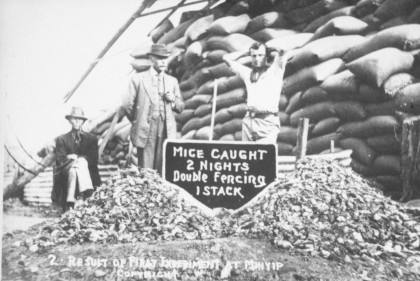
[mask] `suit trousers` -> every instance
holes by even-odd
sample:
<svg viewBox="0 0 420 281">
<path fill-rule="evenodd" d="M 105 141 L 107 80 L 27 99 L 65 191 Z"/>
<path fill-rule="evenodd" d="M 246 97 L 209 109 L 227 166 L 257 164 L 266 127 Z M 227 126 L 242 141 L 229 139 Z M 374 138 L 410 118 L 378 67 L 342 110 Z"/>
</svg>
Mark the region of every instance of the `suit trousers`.
<svg viewBox="0 0 420 281">
<path fill-rule="evenodd" d="M 67 202 L 75 202 L 75 195 L 78 187 L 80 193 L 89 190 L 94 190 L 93 186 L 92 181 L 90 177 L 87 160 L 84 158 L 77 158 L 72 164 L 72 165 L 68 172 L 68 185 Z"/>
<path fill-rule="evenodd" d="M 167 137 L 166 128 L 166 123 L 164 119 L 160 116 L 151 120 L 151 125 L 148 138 L 146 144 L 144 148 L 137 147 L 137 151 L 138 163 L 139 168 L 149 168 L 157 170 L 160 174 L 162 173 L 163 155 L 163 145 L 164 141 Z"/>
</svg>

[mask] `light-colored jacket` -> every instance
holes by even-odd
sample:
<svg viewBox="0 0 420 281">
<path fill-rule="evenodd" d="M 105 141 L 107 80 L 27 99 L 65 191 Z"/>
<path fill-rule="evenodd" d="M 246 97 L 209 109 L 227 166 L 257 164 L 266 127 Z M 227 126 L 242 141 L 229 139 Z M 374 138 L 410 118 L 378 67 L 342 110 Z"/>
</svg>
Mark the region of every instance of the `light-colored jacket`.
<svg viewBox="0 0 420 281">
<path fill-rule="evenodd" d="M 152 118 L 153 109 L 153 105 L 158 105 L 159 101 L 159 94 L 153 91 L 153 78 L 150 70 L 145 72 L 135 73 L 131 78 L 126 96 L 124 97 L 122 106 L 127 117 L 132 123 L 130 137 L 134 147 L 145 147 L 150 129 L 150 122 Z M 181 113 L 184 107 L 177 79 L 165 73 L 163 78 L 165 82 L 165 90 L 171 92 L 175 95 L 175 101 L 173 105 L 171 102 L 165 102 L 167 136 L 168 139 L 176 139 L 176 123 L 173 110 L 174 112 Z"/>
</svg>

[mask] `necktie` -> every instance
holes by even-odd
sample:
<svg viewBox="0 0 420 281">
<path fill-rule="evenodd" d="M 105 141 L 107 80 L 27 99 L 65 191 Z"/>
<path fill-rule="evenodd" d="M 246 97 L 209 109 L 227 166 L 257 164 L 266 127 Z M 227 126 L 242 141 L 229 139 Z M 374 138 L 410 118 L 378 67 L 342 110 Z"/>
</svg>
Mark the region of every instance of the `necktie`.
<svg viewBox="0 0 420 281">
<path fill-rule="evenodd" d="M 80 131 L 74 131 L 73 134 L 74 139 L 77 145 L 78 143 L 79 145 L 81 138 Z"/>
<path fill-rule="evenodd" d="M 164 98 L 165 90 L 163 78 L 163 74 L 162 72 L 158 74 L 158 93 L 160 97 L 159 103 L 159 107 L 160 115 L 163 121 L 165 118 L 166 113 L 165 110 L 165 102 Z"/>
<path fill-rule="evenodd" d="M 158 74 L 157 76 L 158 86 L 158 91 L 159 95 L 163 96 L 161 95 L 163 95 L 165 90 L 164 89 L 163 76 L 162 74 Z"/>
</svg>

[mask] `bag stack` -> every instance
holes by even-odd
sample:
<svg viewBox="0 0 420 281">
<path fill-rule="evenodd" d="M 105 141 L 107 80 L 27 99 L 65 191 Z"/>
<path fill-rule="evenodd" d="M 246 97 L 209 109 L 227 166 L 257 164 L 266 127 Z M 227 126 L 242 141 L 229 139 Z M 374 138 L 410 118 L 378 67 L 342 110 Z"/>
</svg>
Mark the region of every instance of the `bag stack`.
<svg viewBox="0 0 420 281">
<path fill-rule="evenodd" d="M 194 139 L 209 140 L 211 132 L 214 140 L 223 140 L 228 141 L 241 140 L 241 134 L 242 120 L 246 112 L 246 91 L 243 81 L 222 61 L 225 54 L 249 48 L 257 40 L 268 42 L 273 46 L 280 44 L 289 49 L 300 46 L 308 40 L 312 34 L 300 34 L 295 30 L 289 29 L 290 23 L 278 4 L 270 11 L 265 10 L 263 14 L 252 16 L 248 9 L 248 5 L 256 5 L 251 1 L 240 1 L 225 11 L 225 16 L 217 18 L 213 15 L 207 16 L 207 20 L 199 19 L 187 29 L 183 39 L 176 40 L 185 42 L 185 53 L 180 65 L 175 73 L 179 75 L 181 92 L 186 105 L 185 111 L 177 116 L 178 128 L 182 139 Z M 214 131 L 210 132 L 211 117 L 215 79 L 217 79 L 217 90 L 215 124 Z M 285 119 L 284 110 L 288 101 L 282 98 L 281 111 L 281 119 Z M 267 3 L 259 3 L 261 7 L 268 7 L 272 1 L 253 1 Z M 246 65 L 250 65 L 250 57 L 240 59 Z M 288 38 L 282 42 L 278 40 Z"/>
<path fill-rule="evenodd" d="M 295 151 L 299 118 L 310 118 L 310 125 L 307 154 L 319 154 L 328 150 L 333 139 L 337 150 L 353 149 L 353 169 L 366 176 L 376 179 L 382 188 L 397 197 L 402 184 L 399 176 L 401 172 L 401 121 L 397 112 L 408 114 L 420 114 L 420 2 L 413 0 L 356 0 L 248 1 L 231 2 L 212 11 L 187 17 L 177 26 L 163 34 L 156 42 L 167 44 L 174 54 L 183 50 L 182 55 L 170 62 L 170 73 L 178 78 L 182 96 L 185 102 L 185 110 L 176 117 L 180 139 L 208 140 L 213 133 L 213 140 L 240 141 L 242 120 L 246 112 L 246 90 L 243 82 L 223 61 L 224 54 L 247 49 L 257 40 L 265 42 L 268 46 L 295 51 L 294 55 L 287 65 L 279 107 L 279 116 L 282 127 L 278 136 L 278 150 L 280 155 L 291 155 Z M 214 131 L 210 132 L 211 115 L 215 80 L 217 78 L 217 90 L 215 124 Z M 144 54 L 136 54 L 134 69 L 142 72 L 145 68 L 140 68 Z M 251 61 L 248 56 L 238 61 L 249 66 Z"/>
<path fill-rule="evenodd" d="M 103 151 L 98 160 L 99 164 L 118 164 L 126 159 L 129 148 L 129 137 L 131 126 L 131 124 L 126 117 L 119 119 L 114 127 L 113 132 L 108 141 Z M 98 140 L 98 145 L 100 146 L 109 132 L 110 127 L 117 110 L 114 108 L 109 108 L 111 109 L 103 110 L 94 117 L 88 120 L 84 125 L 83 129 L 97 136 Z"/>
<path fill-rule="evenodd" d="M 287 112 L 290 116 L 291 128 L 281 128 L 286 132 L 293 132 L 300 118 L 305 117 L 310 119 L 311 127 L 308 143 L 308 153 L 316 154 L 328 149 L 332 139 L 340 149 L 353 149 L 352 169 L 377 181 L 382 189 L 395 198 L 399 198 L 402 185 L 400 177 L 401 171 L 401 122 L 398 111 L 408 114 L 420 114 L 420 94 L 418 53 L 420 46 L 420 25 L 407 21 L 403 23 L 390 25 L 398 17 L 412 18 L 417 13 L 419 4 L 414 1 L 384 1 L 380 6 L 367 8 L 368 1 L 358 1 L 349 15 L 341 15 L 331 18 L 322 25 L 311 23 L 304 31 L 314 31 L 314 35 L 307 44 L 298 50 L 290 65 L 295 72 L 284 80 L 283 94 L 290 98 Z M 343 65 L 335 68 L 324 66 L 338 59 Z M 291 142 L 291 137 L 282 135 L 281 139 Z"/>
<path fill-rule="evenodd" d="M 212 14 L 198 20 L 187 29 L 184 35 L 185 51 L 181 61 L 184 71 L 179 73 L 181 93 L 185 103 L 185 110 L 180 114 L 176 116 L 179 130 L 183 139 L 197 139 L 208 140 L 210 136 L 210 128 L 214 85 L 217 78 L 218 93 L 216 103 L 215 127 L 213 139 L 240 140 L 241 123 L 246 109 L 244 102 L 246 95 L 244 84 L 222 61 L 223 55 L 251 45 L 255 41 L 244 33 L 251 18 L 246 14 L 235 15 L 234 11 L 241 10 L 236 6 L 231 8 L 232 12 L 227 11 L 227 16 L 217 19 Z"/>
</svg>

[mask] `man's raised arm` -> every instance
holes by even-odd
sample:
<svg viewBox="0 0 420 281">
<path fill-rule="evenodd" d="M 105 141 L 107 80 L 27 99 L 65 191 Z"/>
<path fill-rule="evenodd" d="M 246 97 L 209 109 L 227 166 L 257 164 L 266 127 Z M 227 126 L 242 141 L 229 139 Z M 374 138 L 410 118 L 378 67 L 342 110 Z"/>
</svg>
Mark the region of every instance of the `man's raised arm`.
<svg viewBox="0 0 420 281">
<path fill-rule="evenodd" d="M 293 57 L 295 52 L 292 50 L 286 51 L 279 49 L 272 49 L 274 50 L 270 53 L 274 56 L 273 63 L 273 64 L 277 64 L 276 65 L 284 70 L 288 61 L 290 61 Z"/>
<path fill-rule="evenodd" d="M 234 62 L 240 58 L 249 54 L 249 51 L 247 50 L 243 50 L 239 51 L 227 54 L 223 56 L 223 61 L 227 63 L 229 67 L 232 67 L 232 62 Z"/>
</svg>

